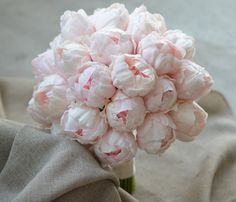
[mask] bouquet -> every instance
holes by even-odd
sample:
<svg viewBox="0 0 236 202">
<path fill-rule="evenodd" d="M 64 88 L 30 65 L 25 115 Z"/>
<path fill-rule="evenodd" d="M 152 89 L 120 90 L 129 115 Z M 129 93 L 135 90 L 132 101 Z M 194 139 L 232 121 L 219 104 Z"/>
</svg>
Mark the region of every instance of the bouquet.
<svg viewBox="0 0 236 202">
<path fill-rule="evenodd" d="M 164 19 L 160 14 L 152 14 L 143 6 L 138 7 L 130 15 L 124 5 L 116 3 L 106 8 L 98 9 L 91 15 L 87 15 L 84 10 L 72 11 L 66 11 L 61 17 L 61 32 L 50 44 L 50 48 L 32 60 L 33 72 L 37 81 L 32 98 L 29 102 L 28 110 L 34 120 L 40 123 L 41 127 L 50 129 L 52 134 L 65 136 L 82 144 L 94 154 L 104 167 L 117 167 L 132 160 L 138 148 L 152 154 L 159 154 L 165 151 L 176 139 L 187 142 L 193 140 L 202 130 L 206 124 L 207 114 L 195 101 L 208 92 L 213 83 L 212 78 L 205 69 L 192 61 L 195 51 L 195 40 L 179 30 L 167 30 Z"/>
</svg>

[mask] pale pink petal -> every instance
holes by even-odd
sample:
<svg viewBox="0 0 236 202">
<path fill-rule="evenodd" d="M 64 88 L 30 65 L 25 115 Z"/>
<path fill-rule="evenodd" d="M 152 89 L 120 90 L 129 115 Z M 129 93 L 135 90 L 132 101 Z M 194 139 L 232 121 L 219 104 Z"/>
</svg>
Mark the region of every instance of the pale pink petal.
<svg viewBox="0 0 236 202">
<path fill-rule="evenodd" d="M 40 124 L 44 128 L 50 128 L 52 123 L 51 122 L 50 118 L 46 115 L 48 114 L 43 113 L 42 109 L 41 111 L 40 109 L 35 102 L 35 101 L 32 97 L 28 104 L 27 110 L 28 112 L 34 120 Z"/>
<path fill-rule="evenodd" d="M 163 34 L 164 37 L 169 40 L 173 43 L 180 49 L 184 52 L 184 58 L 187 59 L 192 59 L 194 57 L 195 51 L 195 41 L 193 37 L 187 35 L 180 30 L 169 30 Z"/>
<path fill-rule="evenodd" d="M 182 63 L 181 69 L 174 77 L 176 81 L 176 88 L 178 93 L 178 97 L 179 99 L 188 100 L 195 100 L 208 93 L 213 83 L 213 79 L 205 69 L 205 68 L 198 65 L 188 60 L 184 60 Z"/>
<path fill-rule="evenodd" d="M 33 94 L 33 99 L 37 107 L 41 112 L 42 113 L 47 115 L 50 119 L 54 119 L 60 117 L 66 109 L 68 105 L 68 101 L 66 99 L 66 92 L 68 88 L 67 82 L 65 79 L 58 75 L 50 75 L 52 76 L 45 77 L 45 78 L 36 88 Z"/>
<path fill-rule="evenodd" d="M 90 22 L 89 18 L 85 12 L 85 11 L 81 9 L 76 12 L 72 11 L 65 11 L 65 12 L 61 17 L 61 31 L 62 37 L 68 40 L 73 41 L 80 41 L 82 37 L 86 35 L 90 35 L 97 30 L 95 28 L 92 23 L 93 22 Z"/>
<path fill-rule="evenodd" d="M 195 102 L 184 102 L 178 104 L 175 110 L 174 110 L 169 113 L 173 120 L 176 125 L 176 138 L 182 141 L 192 141 L 196 135 L 197 136 L 202 131 L 205 126 L 207 118 L 207 113 Z"/>
<path fill-rule="evenodd" d="M 148 111 L 154 112 L 158 112 L 162 111 L 166 112 L 172 108 L 172 107 L 175 103 L 177 99 L 177 93 L 174 85 L 172 81 L 169 77 L 161 77 L 157 78 L 155 86 L 153 90 L 148 94 L 144 97 L 144 101 Z"/>
<path fill-rule="evenodd" d="M 129 14 L 127 10 L 123 4 L 115 3 L 110 6 L 109 7 L 95 10 L 93 15 L 90 16 L 90 18 L 91 22 L 95 25 L 96 29 L 97 30 L 98 30 L 109 27 L 114 28 L 118 28 L 122 30 L 126 30 L 128 24 L 129 18 Z"/>
<path fill-rule="evenodd" d="M 63 76 L 68 77 L 72 76 L 79 72 L 83 71 L 83 65 L 87 62 L 91 61 L 90 52 L 89 48 L 85 45 L 82 44 L 65 41 L 65 42 L 61 44 L 57 47 L 54 47 L 55 56 L 56 60 L 56 65 L 58 69 L 58 70 Z"/>
<path fill-rule="evenodd" d="M 55 63 L 55 60 L 54 53 L 52 49 L 50 49 L 45 52 L 39 55 L 34 59 L 32 61 L 33 72 L 35 76 L 36 79 L 40 81 L 44 79 L 44 77 L 54 74 L 58 71 L 57 70 Z"/>
<path fill-rule="evenodd" d="M 95 144 L 106 132 L 108 128 L 108 126 L 105 120 L 104 115 L 98 110 L 100 109 L 90 108 L 83 104 L 74 104 L 70 106 L 69 110 L 65 111 L 61 119 L 61 126 L 63 129 L 67 134 L 69 136 L 73 139 L 83 144 Z"/>
<path fill-rule="evenodd" d="M 156 154 L 164 152 L 170 145 L 175 139 L 175 131 L 174 133 L 175 126 L 172 120 L 168 115 L 159 113 L 151 113 L 146 116 L 146 117 L 142 126 L 140 126 L 137 130 L 137 142 L 140 149 L 144 150 L 148 153 L 152 154 Z"/>
<path fill-rule="evenodd" d="M 94 148 L 94 152 L 104 167 L 108 166 L 109 165 L 113 167 L 114 167 L 129 161 L 133 159 L 136 153 L 137 147 L 135 140 L 135 139 L 132 133 L 125 133 L 127 132 L 121 133 L 114 130 L 109 130 L 109 132 L 105 135 L 95 144 Z"/>
<path fill-rule="evenodd" d="M 112 70 L 112 75 L 113 85 L 115 86 L 129 96 L 133 97 L 136 96 L 143 96 L 149 93 L 153 88 L 155 84 L 156 76 L 154 69 L 146 63 L 140 55 L 130 55 L 127 54 L 123 55 L 117 56 L 111 66 Z"/>
<path fill-rule="evenodd" d="M 103 29 L 99 31 L 94 33 L 91 38 L 91 52 L 92 50 L 91 56 L 94 61 L 102 62 L 103 63 L 107 65 L 111 63 L 113 55 L 114 56 L 115 56 L 126 53 L 129 54 L 133 53 L 134 49 L 134 46 L 132 41 L 130 35 L 123 31 L 118 29 L 113 29 L 109 28 L 111 29 Z"/>
<path fill-rule="evenodd" d="M 140 126 L 143 122 L 146 114 L 146 109 L 144 105 L 143 99 L 140 97 L 133 97 L 131 98 L 126 96 L 122 93 L 119 90 L 112 99 L 112 100 L 113 101 L 108 104 L 106 109 L 108 122 L 112 128 L 116 129 L 118 131 L 131 131 L 135 129 Z"/>
<path fill-rule="evenodd" d="M 102 107 L 106 104 L 108 103 L 110 97 L 111 98 L 114 94 L 116 89 L 115 88 L 112 83 L 111 76 L 111 72 L 109 68 L 102 64 L 100 63 L 92 62 L 86 65 L 88 65 L 88 66 L 82 73 L 78 75 L 78 80 L 74 83 L 73 90 L 75 95 L 80 101 L 85 103 L 89 106 L 94 107 Z"/>
<path fill-rule="evenodd" d="M 159 14 L 152 14 L 147 11 L 146 7 L 142 5 L 134 10 L 132 14 L 131 12 L 129 24 L 127 29 L 127 33 L 129 33 L 135 41 L 137 43 L 143 38 L 149 34 L 154 31 L 161 34 L 165 32 L 166 30 L 165 22 L 163 17 Z"/>
<path fill-rule="evenodd" d="M 158 34 L 156 32 L 152 32 L 144 38 L 141 41 L 138 46 L 138 54 L 141 54 L 144 59 L 156 70 L 157 74 L 157 75 L 172 74 L 176 73 L 180 69 L 181 63 L 182 58 L 183 60 L 183 54 L 184 54 L 180 48 L 179 50 L 177 46 L 176 46 L 170 41 L 162 37 Z"/>
</svg>

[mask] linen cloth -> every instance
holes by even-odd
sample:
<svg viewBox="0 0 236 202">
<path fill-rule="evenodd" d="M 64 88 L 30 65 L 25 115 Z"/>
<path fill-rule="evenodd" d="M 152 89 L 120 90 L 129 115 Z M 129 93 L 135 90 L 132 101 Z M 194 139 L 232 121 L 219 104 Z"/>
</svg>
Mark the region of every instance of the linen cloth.
<svg viewBox="0 0 236 202">
<path fill-rule="evenodd" d="M 68 202 L 72 201 L 91 202 L 95 201 L 118 202 L 135 202 L 136 200 L 129 194 L 119 188 L 119 179 L 109 170 L 102 169 L 96 159 L 82 146 L 74 141 L 60 137 L 53 136 L 46 131 L 32 126 L 4 119 L 0 119 L 0 201 L 8 202 L 12 201 L 17 202 L 38 202 L 57 201 Z M 23 122 L 27 122 L 29 118 L 26 113 L 25 108 L 32 89 L 32 83 L 22 82 L 11 83 L 0 81 L 2 101 L 0 113 L 3 118 L 19 119 Z"/>
<path fill-rule="evenodd" d="M 120 201 L 136 201 L 129 195 L 118 188 L 118 180 L 112 173 L 101 168 L 94 157 L 80 145 L 75 142 L 51 136 L 47 132 L 26 124 L 32 124 L 33 122 L 26 112 L 27 103 L 31 96 L 33 88 L 33 82 L 29 80 L 1 79 L 0 84 L 1 99 L 0 110 L 0 115 L 14 121 L 0 120 L 0 129 L 0 200 L 5 201 Z M 136 157 L 136 176 L 137 188 L 134 197 L 141 201 L 152 202 L 158 201 L 169 202 L 205 202 L 212 201 L 217 202 L 236 201 L 236 123 L 228 103 L 220 93 L 214 91 L 199 102 L 202 107 L 209 113 L 207 127 L 195 141 L 188 143 L 177 141 L 163 154 L 159 156 L 146 154 L 140 150 Z"/>
</svg>

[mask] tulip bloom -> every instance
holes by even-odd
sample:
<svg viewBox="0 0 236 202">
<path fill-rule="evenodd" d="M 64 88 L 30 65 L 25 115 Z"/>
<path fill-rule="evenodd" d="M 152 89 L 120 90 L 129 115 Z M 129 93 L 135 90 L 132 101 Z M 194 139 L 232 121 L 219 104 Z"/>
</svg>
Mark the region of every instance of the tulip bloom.
<svg viewBox="0 0 236 202">
<path fill-rule="evenodd" d="M 104 167 L 108 165 L 114 167 L 129 161 L 132 160 L 136 153 L 137 147 L 134 136 L 132 133 L 125 133 L 127 132 L 121 133 L 114 130 L 110 130 L 107 134 L 102 137 L 94 146 L 94 152 Z"/>
</svg>

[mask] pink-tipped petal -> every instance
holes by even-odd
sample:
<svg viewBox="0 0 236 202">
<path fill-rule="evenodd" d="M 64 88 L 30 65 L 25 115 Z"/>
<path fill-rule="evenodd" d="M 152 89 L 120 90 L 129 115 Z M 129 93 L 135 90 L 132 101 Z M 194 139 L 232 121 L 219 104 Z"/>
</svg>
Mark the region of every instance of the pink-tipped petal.
<svg viewBox="0 0 236 202">
<path fill-rule="evenodd" d="M 61 119 L 61 126 L 63 129 L 67 134 L 69 136 L 73 139 L 83 144 L 95 144 L 106 132 L 108 128 L 108 126 L 104 118 L 98 109 L 87 107 L 86 105 L 79 103 L 81 104 L 74 104 L 70 106 L 69 110 L 65 111 Z"/>
<path fill-rule="evenodd" d="M 73 41 L 80 41 L 82 36 L 90 35 L 96 31 L 96 30 L 92 23 L 87 15 L 84 10 L 81 9 L 76 12 L 74 11 L 65 11 L 65 12 L 61 17 L 61 31 L 62 37 L 68 40 Z"/>
<path fill-rule="evenodd" d="M 90 19 L 96 28 L 96 30 L 100 30 L 104 28 L 117 28 L 122 30 L 126 30 L 129 20 L 129 14 L 127 10 L 123 4 L 115 3 L 110 6 L 109 7 L 95 10 L 93 15 L 90 16 Z"/>
<path fill-rule="evenodd" d="M 85 45 L 82 44 L 65 41 L 65 42 L 61 44 L 56 47 L 54 47 L 55 56 L 56 60 L 55 62 L 58 69 L 59 74 L 60 73 L 67 78 L 74 75 L 79 72 L 83 71 L 83 65 L 87 62 L 91 61 L 90 52 L 89 48 Z"/>
<path fill-rule="evenodd" d="M 91 56 L 93 60 L 93 61 L 97 61 L 105 64 L 108 65 L 112 62 L 112 57 L 126 53 L 129 54 L 133 53 L 134 50 L 134 46 L 130 36 L 125 32 L 121 30 L 117 29 L 113 29 L 109 28 L 111 29 L 103 29 L 99 31 L 94 33 L 91 38 L 91 52 L 92 50 Z"/>
<path fill-rule="evenodd" d="M 188 100 L 194 100 L 198 99 L 209 92 L 211 87 L 213 83 L 213 79 L 205 69 L 205 68 L 200 66 L 193 62 L 188 60 L 184 60 L 182 64 L 181 69 L 175 76 L 176 84 L 176 88 L 178 93 L 178 97 L 179 99 Z"/>
<path fill-rule="evenodd" d="M 136 145 L 135 139 L 132 133 L 125 133 L 127 132 L 121 133 L 114 130 L 110 130 L 107 134 L 102 137 L 95 145 L 94 148 L 94 152 L 104 167 L 109 165 L 113 167 L 114 167 L 129 161 L 133 159 L 136 153 L 137 147 L 137 143 Z"/>
<path fill-rule="evenodd" d="M 126 55 L 121 55 L 116 57 L 111 67 L 112 69 L 112 75 L 113 85 L 115 86 L 129 96 L 133 97 L 136 96 L 143 96 L 149 93 L 153 88 L 155 84 L 156 77 L 155 70 L 150 66 L 146 63 L 140 55 L 132 55 L 124 54 Z"/>
<path fill-rule="evenodd" d="M 173 43 L 180 49 L 184 52 L 184 58 L 187 59 L 192 59 L 194 57 L 195 51 L 195 42 L 193 37 L 187 35 L 181 31 L 179 30 L 169 30 L 163 34 L 164 37 L 169 40 Z"/>
<path fill-rule="evenodd" d="M 90 63 L 89 63 L 87 68 L 79 75 L 78 76 L 78 82 L 75 82 L 73 87 L 75 95 L 80 101 L 85 103 L 89 106 L 94 107 L 101 107 L 108 103 L 110 97 L 111 98 L 114 94 L 116 89 L 115 88 L 112 83 L 110 69 L 101 63 L 92 62 Z"/>
<path fill-rule="evenodd" d="M 122 92 L 118 91 L 112 99 L 112 100 L 113 101 L 108 104 L 106 109 L 108 122 L 110 126 L 118 131 L 129 131 L 129 132 L 135 129 L 140 126 L 143 122 L 146 114 L 146 109 L 144 105 L 143 99 L 140 97 L 132 97 L 132 98 L 125 96 Z"/>
<path fill-rule="evenodd" d="M 170 110 L 173 106 L 175 103 L 177 99 L 177 93 L 174 85 L 172 81 L 169 77 L 158 77 L 154 89 L 148 94 L 144 97 L 144 101 L 148 111 L 155 112 L 166 112 Z"/>
<path fill-rule="evenodd" d="M 51 119 L 59 118 L 63 113 L 66 109 L 68 105 L 68 102 L 66 98 L 66 92 L 68 88 L 67 81 L 59 75 L 55 74 L 44 78 L 44 80 L 36 87 L 34 92 L 33 95 L 33 101 L 40 112 L 46 115 Z"/>
<path fill-rule="evenodd" d="M 146 116 L 146 117 L 142 126 L 140 126 L 137 130 L 137 142 L 140 149 L 144 150 L 148 153 L 152 154 L 156 154 L 164 152 L 170 145 L 175 139 L 175 131 L 174 133 L 175 126 L 172 120 L 169 115 L 158 113 L 151 113 Z"/>
<path fill-rule="evenodd" d="M 138 44 L 140 40 L 149 34 L 153 31 L 154 31 L 161 34 L 166 31 L 166 28 L 164 18 L 159 14 L 152 14 L 147 11 L 146 7 L 142 6 L 141 6 L 137 8 L 131 13 L 130 18 L 129 24 L 127 29 L 127 33 L 129 33 L 137 44 Z"/>
<path fill-rule="evenodd" d="M 176 109 L 170 112 L 170 116 L 174 119 L 173 120 L 176 125 L 176 138 L 182 141 L 191 141 L 202 131 L 205 126 L 207 118 L 207 113 L 195 102 L 182 102 L 184 103 L 179 103 L 176 108 Z"/>
<path fill-rule="evenodd" d="M 180 69 L 181 63 L 182 58 L 183 60 L 183 54 L 181 50 L 170 41 L 162 37 L 157 33 L 156 32 L 152 32 L 144 38 L 141 41 L 138 46 L 138 54 L 141 54 L 144 59 L 156 70 L 157 74 L 157 75 L 172 74 L 176 73 Z"/>
<path fill-rule="evenodd" d="M 55 64 L 55 60 L 54 53 L 52 49 L 50 49 L 45 52 L 39 55 L 34 59 L 32 60 L 32 64 L 33 72 L 35 76 L 35 77 L 38 81 L 42 81 L 45 77 L 56 73 L 57 71 L 56 65 Z"/>
</svg>

